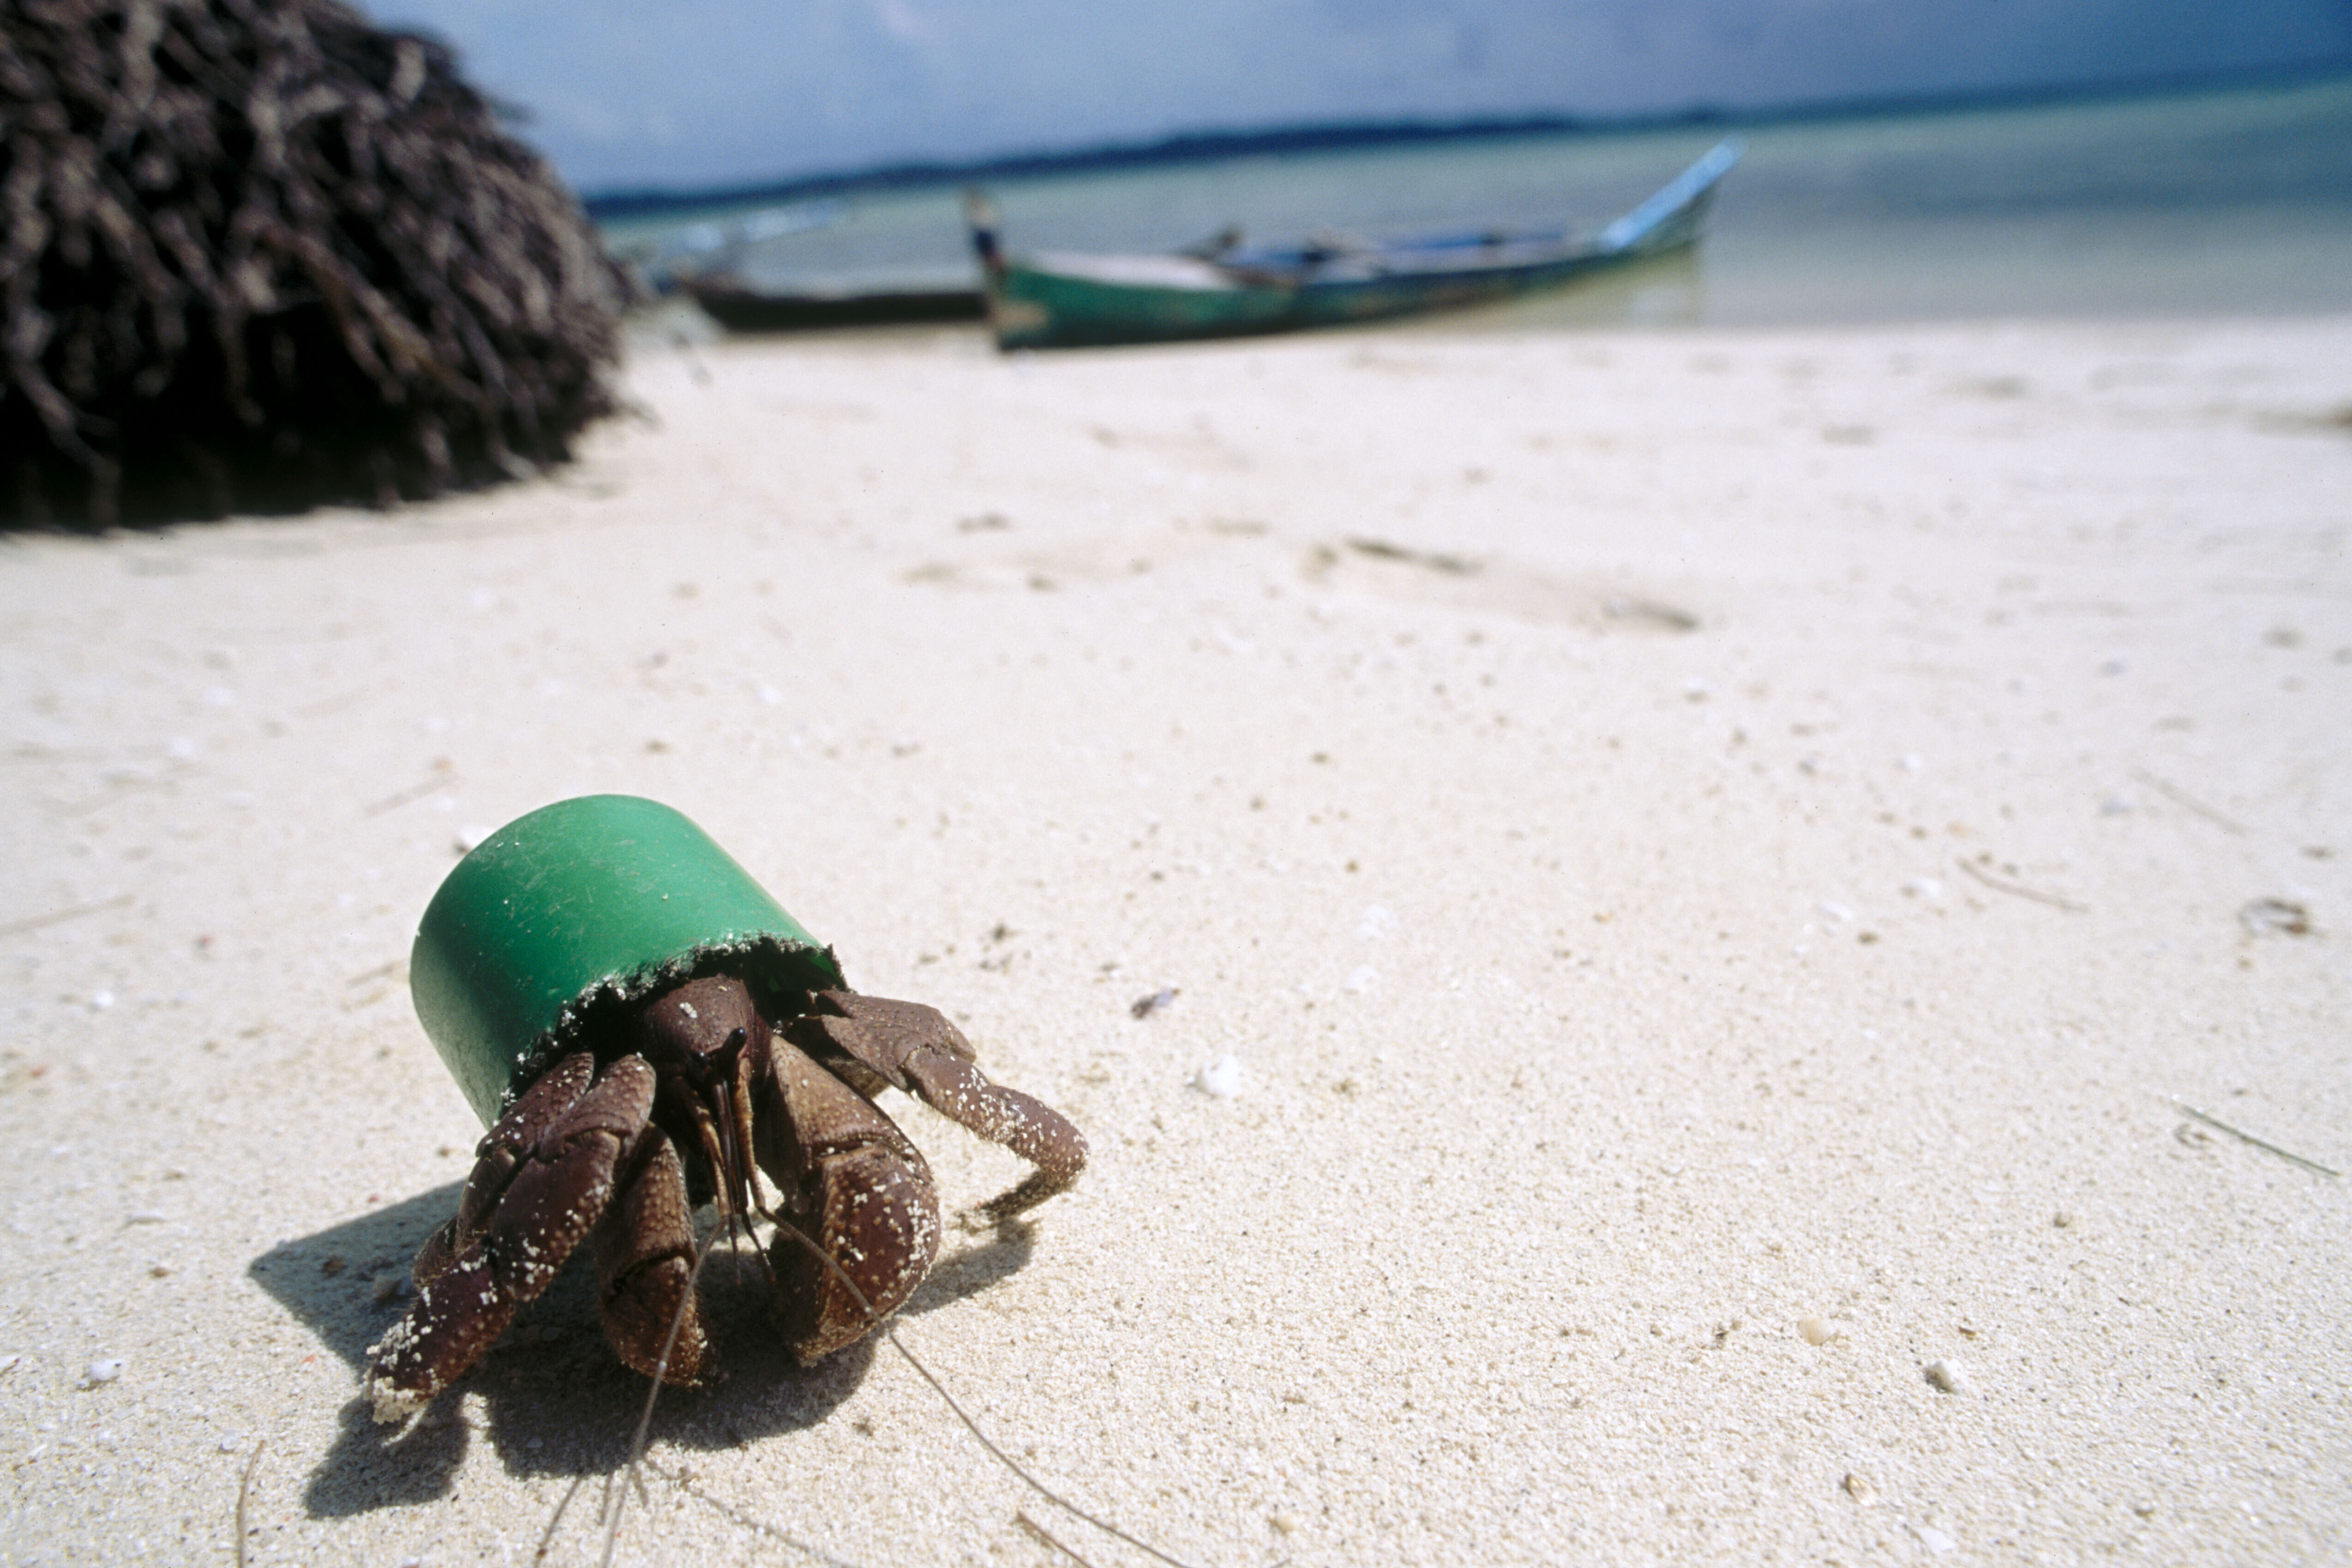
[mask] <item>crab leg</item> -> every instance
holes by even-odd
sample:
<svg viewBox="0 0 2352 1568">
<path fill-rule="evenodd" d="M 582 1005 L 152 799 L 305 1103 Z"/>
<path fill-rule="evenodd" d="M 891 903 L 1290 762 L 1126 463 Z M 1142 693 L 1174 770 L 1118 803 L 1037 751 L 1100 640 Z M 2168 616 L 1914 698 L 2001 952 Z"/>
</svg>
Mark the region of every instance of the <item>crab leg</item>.
<svg viewBox="0 0 2352 1568">
<path fill-rule="evenodd" d="M 594 1071 L 593 1058 L 583 1052 L 562 1058 L 532 1084 L 476 1146 L 477 1160 L 462 1193 L 457 1215 L 433 1233 L 412 1263 L 412 1279 L 420 1289 L 447 1272 L 462 1253 L 482 1237 L 500 1198 L 541 1138 L 592 1086 Z"/>
<path fill-rule="evenodd" d="M 506 1329 L 517 1310 L 542 1292 L 612 1200 L 615 1166 L 646 1125 L 656 1077 L 641 1058 L 623 1058 L 591 1085 L 593 1059 L 580 1052 L 541 1077 L 485 1139 L 457 1218 L 428 1242 L 417 1259 L 418 1299 L 371 1351 L 367 1389 L 378 1421 L 406 1420 L 472 1365 Z"/>
<path fill-rule="evenodd" d="M 1088 1152 L 1083 1134 L 1057 1111 L 1018 1089 L 992 1083 L 977 1068 L 973 1047 L 950 1020 L 929 1005 L 828 990 L 814 998 L 820 1011 L 794 1019 L 787 1032 L 793 1042 L 825 1062 L 835 1062 L 864 1070 L 877 1082 L 865 1086 L 871 1093 L 884 1083 L 917 1094 L 928 1104 L 980 1136 L 1003 1146 L 1037 1167 L 1024 1181 L 974 1211 L 989 1222 L 1012 1218 L 1070 1186 L 1085 1168 Z"/>
<path fill-rule="evenodd" d="M 692 1289 L 696 1247 L 683 1165 L 672 1142 L 657 1126 L 645 1126 L 615 1180 L 615 1194 L 593 1231 L 601 1313 L 606 1337 L 619 1358 L 635 1371 L 679 1385 L 698 1382 L 708 1346 Z"/>
</svg>

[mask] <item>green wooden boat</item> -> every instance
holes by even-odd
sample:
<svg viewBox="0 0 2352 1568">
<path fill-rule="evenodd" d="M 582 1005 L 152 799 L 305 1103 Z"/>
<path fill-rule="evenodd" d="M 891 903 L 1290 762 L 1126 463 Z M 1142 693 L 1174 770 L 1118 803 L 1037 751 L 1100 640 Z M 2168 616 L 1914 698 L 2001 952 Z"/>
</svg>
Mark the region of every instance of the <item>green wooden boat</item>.
<svg viewBox="0 0 2352 1568">
<path fill-rule="evenodd" d="M 968 197 L 967 216 L 986 285 L 990 318 L 1000 349 L 1098 346 L 1262 334 L 1402 316 L 1516 297 L 1690 246 L 1721 179 L 1741 154 L 1738 142 L 1726 140 L 1638 206 L 1590 238 L 1563 232 L 1475 232 L 1422 237 L 1382 244 L 1337 239 L 1289 248 L 1249 248 L 1230 234 L 1193 251 L 1171 255 L 1119 256 L 1047 253 L 1010 258 L 1000 248 L 992 207 L 983 196 Z"/>
</svg>

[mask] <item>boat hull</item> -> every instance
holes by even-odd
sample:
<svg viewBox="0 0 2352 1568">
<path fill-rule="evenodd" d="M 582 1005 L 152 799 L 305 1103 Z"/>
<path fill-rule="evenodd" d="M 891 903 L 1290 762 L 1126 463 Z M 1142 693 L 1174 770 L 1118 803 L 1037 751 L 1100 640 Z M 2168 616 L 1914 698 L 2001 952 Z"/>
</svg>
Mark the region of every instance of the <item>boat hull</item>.
<svg viewBox="0 0 2352 1568">
<path fill-rule="evenodd" d="M 1578 256 L 1545 265 L 1462 272 L 1459 276 L 1400 275 L 1338 282 L 1199 289 L 1108 282 L 1066 273 L 1009 264 L 989 293 L 989 315 L 1000 347 L 1006 350 L 1115 345 L 1267 334 L 1375 321 L 1499 301 L 1549 289 L 1676 247 L 1660 247 L 1635 253 Z"/>
<path fill-rule="evenodd" d="M 701 309 L 726 329 L 740 333 L 780 332 L 849 326 L 976 321 L 987 315 L 987 299 L 980 289 L 883 290 L 835 293 L 782 293 L 761 291 L 733 285 L 696 282 L 685 286 Z"/>
<path fill-rule="evenodd" d="M 1517 238 L 1426 241 L 1259 265 L 1216 257 L 1001 257 L 992 229 L 975 225 L 975 244 L 983 263 L 989 316 L 999 348 L 1009 350 L 1094 347 L 1250 336 L 1384 320 L 1504 300 L 1559 287 L 1692 246 L 1721 176 L 1738 157 L 1735 143 L 1712 151 L 1643 204 L 1587 242 Z"/>
</svg>

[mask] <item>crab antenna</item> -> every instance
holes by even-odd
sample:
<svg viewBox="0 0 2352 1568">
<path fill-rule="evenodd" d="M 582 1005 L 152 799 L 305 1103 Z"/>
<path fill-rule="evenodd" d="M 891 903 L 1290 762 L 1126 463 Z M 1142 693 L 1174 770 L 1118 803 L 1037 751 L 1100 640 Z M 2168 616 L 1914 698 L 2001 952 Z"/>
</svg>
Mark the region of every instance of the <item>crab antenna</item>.
<svg viewBox="0 0 2352 1568">
<path fill-rule="evenodd" d="M 1092 1564 L 1074 1550 L 1055 1537 L 1024 1511 L 1016 1510 L 1016 1521 L 1040 1541 L 1084 1568 L 1093 1568 Z"/>
<path fill-rule="evenodd" d="M 544 1563 L 549 1553 L 554 1536 L 563 1515 L 588 1479 L 584 1473 L 575 1477 L 551 1516 L 531 1560 L 533 1563 Z"/>
<path fill-rule="evenodd" d="M 788 1220 L 772 1215 L 779 1229 L 791 1236 L 845 1287 L 865 1314 L 869 1331 L 879 1327 L 885 1338 L 941 1399 L 987 1452 L 1040 1496 L 1080 1520 L 1175 1568 L 1188 1568 L 1184 1563 L 1055 1493 L 994 1443 L 922 1362 L 900 1340 L 893 1324 L 886 1324 L 847 1271 L 806 1233 Z"/>
<path fill-rule="evenodd" d="M 605 1497 L 599 1508 L 605 1530 L 601 1563 L 611 1568 L 629 1489 L 635 1488 L 643 1497 L 640 1466 L 649 1440 L 650 1426 L 668 1364 L 682 1327 L 688 1303 L 696 1299 L 702 1270 L 721 1235 L 732 1242 L 733 1222 L 724 1231 L 715 1232 L 700 1245 L 677 1310 L 672 1316 L 633 1438 L 625 1479 L 617 1500 L 613 1496 L 608 1477 Z M 549 1526 L 548 1536 L 541 1543 L 542 1556 L 564 1506 L 571 1500 L 568 1494 Z"/>
<path fill-rule="evenodd" d="M 740 1230 L 747 1243 L 755 1241 L 750 1229 L 749 1214 L 760 1211 L 751 1173 L 753 1165 L 741 1145 L 738 1102 L 730 1084 L 721 1080 L 699 1091 L 685 1087 L 683 1080 L 673 1079 L 690 1111 L 702 1154 L 712 1169 L 714 1195 L 730 1239 Z"/>
<path fill-rule="evenodd" d="M 706 1125 L 706 1136 L 715 1133 L 714 1150 L 719 1179 L 717 1184 L 723 1194 L 722 1205 L 730 1243 L 739 1227 L 746 1241 L 751 1241 L 749 1207 L 752 1198 L 750 1158 L 740 1144 L 736 1121 L 737 1107 L 729 1085 L 720 1082 L 711 1089 L 718 1113 L 711 1121 L 716 1126 Z"/>
</svg>

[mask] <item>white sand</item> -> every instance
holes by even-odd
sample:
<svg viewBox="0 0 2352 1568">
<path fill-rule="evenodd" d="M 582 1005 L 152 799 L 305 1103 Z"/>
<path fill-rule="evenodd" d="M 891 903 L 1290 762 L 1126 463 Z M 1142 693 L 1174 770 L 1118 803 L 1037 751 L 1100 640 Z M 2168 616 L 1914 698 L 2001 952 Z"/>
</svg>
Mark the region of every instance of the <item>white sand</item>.
<svg viewBox="0 0 2352 1568">
<path fill-rule="evenodd" d="M 647 353 L 631 377 L 651 420 L 613 426 L 560 479 L 429 508 L 4 545 L 6 1254 L 0 1263 L 0 1560 L 227 1562 L 245 1464 L 255 1563 L 524 1563 L 569 1482 L 612 1470 L 643 1384 L 613 1366 L 576 1289 L 552 1299 L 402 1447 L 365 1421 L 358 1367 L 415 1242 L 450 1209 L 477 1127 L 409 1011 L 404 966 L 415 919 L 467 835 L 573 792 L 649 794 L 695 816 L 840 952 L 861 989 L 933 1001 L 963 1019 L 996 1075 L 1063 1106 L 1093 1137 L 1097 1165 L 1015 1245 L 963 1238 L 904 1320 L 904 1339 L 1041 1474 L 1187 1563 L 2342 1560 L 2352 1547 L 2352 1186 L 2193 1123 L 2170 1096 L 2340 1171 L 2352 1168 L 2352 319 L 2269 322 L 1479 338 L 1436 330 L 1003 362 L 963 334 Z M 719 1390 L 667 1398 L 622 1561 L 1049 1563 L 1023 1510 L 1100 1566 L 1146 1560 L 1024 1494 L 887 1349 L 797 1373 L 747 1316 Z M 954 1207 L 994 1191 L 1015 1163 L 892 1095 Z M 2315 930 L 2255 935 L 2240 911 L 2264 897 L 2304 907 Z M 583 1501 L 552 1560 L 595 1561 Z M 1237 1094 L 1192 1087 L 1230 1054 Z"/>
</svg>

